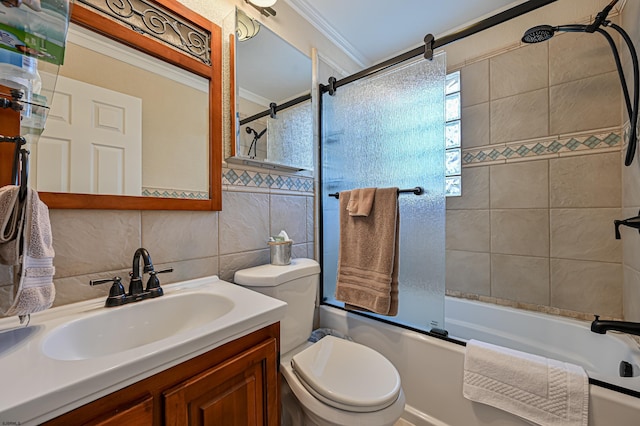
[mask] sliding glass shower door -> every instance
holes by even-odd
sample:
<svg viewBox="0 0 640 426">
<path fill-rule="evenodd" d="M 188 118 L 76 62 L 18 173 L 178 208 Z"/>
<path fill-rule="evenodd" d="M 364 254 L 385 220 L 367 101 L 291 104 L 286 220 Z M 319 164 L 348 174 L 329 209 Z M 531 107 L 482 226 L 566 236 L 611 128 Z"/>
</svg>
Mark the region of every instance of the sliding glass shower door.
<svg viewBox="0 0 640 426">
<path fill-rule="evenodd" d="M 321 129 L 321 180 L 323 299 L 325 303 L 340 306 L 345 305 L 335 299 L 339 238 L 339 201 L 328 194 L 362 187 L 398 187 L 402 190 L 422 186 L 424 194 L 399 193 L 400 224 L 399 257 L 399 315 L 392 317 L 379 317 L 404 325 L 428 331 L 433 328 L 443 328 L 444 319 L 445 263 L 445 211 L 444 104 L 446 69 L 445 54 L 438 54 L 431 60 L 419 59 L 337 88 L 333 97 L 327 93 L 322 94 Z"/>
</svg>

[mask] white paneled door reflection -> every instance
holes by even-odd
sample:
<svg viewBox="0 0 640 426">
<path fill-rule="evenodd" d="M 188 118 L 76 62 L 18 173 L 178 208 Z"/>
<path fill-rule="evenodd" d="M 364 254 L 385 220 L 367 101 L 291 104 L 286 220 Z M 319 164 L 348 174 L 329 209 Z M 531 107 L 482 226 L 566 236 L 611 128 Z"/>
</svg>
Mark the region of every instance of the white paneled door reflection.
<svg viewBox="0 0 640 426">
<path fill-rule="evenodd" d="M 56 85 L 56 90 L 44 131 L 37 144 L 31 147 L 31 158 L 32 182 L 37 182 L 36 187 L 39 191 L 124 195 L 140 195 L 142 182 L 142 100 L 138 98 L 68 78 L 59 75 Z"/>
</svg>

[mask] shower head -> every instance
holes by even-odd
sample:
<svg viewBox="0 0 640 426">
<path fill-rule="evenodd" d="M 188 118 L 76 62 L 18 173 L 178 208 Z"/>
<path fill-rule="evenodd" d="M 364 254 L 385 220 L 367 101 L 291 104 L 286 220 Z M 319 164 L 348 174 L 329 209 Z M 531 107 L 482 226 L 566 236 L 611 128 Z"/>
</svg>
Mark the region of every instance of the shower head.
<svg viewBox="0 0 640 426">
<path fill-rule="evenodd" d="M 525 32 L 521 40 L 525 43 L 537 43 L 545 41 L 549 39 L 555 34 L 556 28 L 549 25 L 542 25 L 531 28 Z"/>
<path fill-rule="evenodd" d="M 521 40 L 522 42 L 531 44 L 532 43 L 537 43 L 546 41 L 553 37 L 556 32 L 589 32 L 589 26 L 576 24 L 571 24 L 569 25 L 554 26 L 546 25 L 541 25 L 531 28 L 525 32 Z M 593 30 L 598 31 L 599 29 Z"/>
<path fill-rule="evenodd" d="M 628 146 L 624 165 L 629 166 L 633 161 L 638 143 L 638 136 L 636 123 L 638 122 L 640 102 L 640 68 L 636 51 L 631 39 L 624 29 L 607 19 L 608 14 L 619 0 L 612 0 L 596 17 L 593 22 L 588 25 L 573 24 L 556 26 L 542 25 L 531 28 L 525 32 L 521 40 L 525 43 L 537 43 L 547 41 L 557 32 L 569 32 L 598 33 L 605 37 L 611 48 L 618 72 L 627 110 L 631 122 Z M 610 34 L 601 27 L 609 27 L 619 33 L 627 45 L 631 58 L 633 70 L 633 104 L 630 96 L 616 43 Z"/>
</svg>

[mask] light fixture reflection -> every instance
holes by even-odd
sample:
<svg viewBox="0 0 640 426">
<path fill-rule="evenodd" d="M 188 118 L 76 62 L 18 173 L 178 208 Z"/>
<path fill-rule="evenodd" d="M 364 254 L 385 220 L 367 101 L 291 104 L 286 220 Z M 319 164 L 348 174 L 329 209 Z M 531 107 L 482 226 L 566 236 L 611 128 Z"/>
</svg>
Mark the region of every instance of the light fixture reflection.
<svg viewBox="0 0 640 426">
<path fill-rule="evenodd" d="M 249 2 L 259 7 L 269 7 L 273 6 L 276 2 L 278 0 L 249 0 Z"/>
<path fill-rule="evenodd" d="M 258 34 L 260 27 L 260 23 L 250 17 L 240 10 L 237 10 L 236 34 L 238 41 L 244 41 L 250 39 Z"/>
</svg>

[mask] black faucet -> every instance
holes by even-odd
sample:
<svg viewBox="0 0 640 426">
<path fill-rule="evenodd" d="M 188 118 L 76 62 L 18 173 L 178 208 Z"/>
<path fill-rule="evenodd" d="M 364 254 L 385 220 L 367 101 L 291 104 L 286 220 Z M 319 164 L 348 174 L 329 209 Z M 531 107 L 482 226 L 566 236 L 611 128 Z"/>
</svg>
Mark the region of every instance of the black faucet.
<svg viewBox="0 0 640 426">
<path fill-rule="evenodd" d="M 619 229 L 621 225 L 631 227 L 637 229 L 640 233 L 640 210 L 639 215 L 634 217 L 632 217 L 622 220 L 614 220 L 615 232 L 615 239 L 621 239 L 620 229 Z"/>
<path fill-rule="evenodd" d="M 142 276 L 144 273 L 148 273 L 154 271 L 154 267 L 152 263 L 150 255 L 145 248 L 138 248 L 135 252 L 133 258 L 132 271 L 129 273 L 130 277 L 129 291 L 128 296 L 135 297 L 144 293 L 142 281 Z M 142 274 L 140 272 L 140 259 L 142 257 L 144 265 Z"/>
<path fill-rule="evenodd" d="M 623 321 L 599 320 L 599 315 L 595 315 L 595 318 L 591 324 L 591 331 L 595 333 L 601 334 L 605 334 L 609 330 L 618 331 L 630 334 L 636 335 L 640 335 L 640 323 L 629 322 Z"/>
<path fill-rule="evenodd" d="M 144 248 L 138 248 L 134 254 L 132 265 L 132 271 L 129 273 L 130 277 L 129 291 L 125 293 L 124 287 L 121 283 L 121 277 L 115 277 L 111 279 L 91 280 L 90 285 L 95 285 L 109 282 L 113 282 L 109 295 L 105 303 L 105 307 L 111 307 L 123 305 L 128 303 L 135 302 L 149 298 L 154 298 L 164 295 L 156 274 L 173 272 L 173 268 L 169 268 L 159 271 L 155 271 L 148 251 Z M 143 288 L 142 279 L 143 273 L 149 273 L 149 278 L 145 289 Z M 143 261 L 143 269 L 141 274 L 140 270 L 140 261 L 141 257 Z"/>
</svg>

